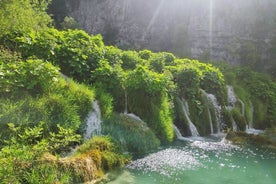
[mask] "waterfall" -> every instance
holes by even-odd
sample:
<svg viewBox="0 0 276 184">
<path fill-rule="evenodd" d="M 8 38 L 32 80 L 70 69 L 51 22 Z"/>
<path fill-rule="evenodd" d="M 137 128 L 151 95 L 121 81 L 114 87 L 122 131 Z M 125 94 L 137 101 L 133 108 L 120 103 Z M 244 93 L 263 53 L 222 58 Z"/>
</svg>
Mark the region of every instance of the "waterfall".
<svg viewBox="0 0 276 184">
<path fill-rule="evenodd" d="M 125 112 L 123 113 L 128 114 L 128 108 L 127 105 L 128 107 L 127 95 L 127 91 L 125 89 Z"/>
<path fill-rule="evenodd" d="M 222 120 L 221 115 L 221 107 L 218 103 L 217 98 L 212 94 L 208 94 L 207 97 L 212 104 L 214 108 L 215 112 L 215 116 L 217 125 L 217 133 L 220 133 L 221 132 L 220 128 L 221 130 L 221 122 L 222 122 L 221 118 Z"/>
<path fill-rule="evenodd" d="M 253 117 L 254 109 L 252 102 L 250 100 L 250 111 L 248 123 L 248 128 L 246 129 L 246 133 L 251 134 L 259 134 L 265 132 L 262 130 L 254 129 L 253 124 L 253 119 L 254 121 Z"/>
<path fill-rule="evenodd" d="M 206 97 L 208 101 L 208 102 L 214 109 L 215 115 L 217 126 L 217 133 L 219 134 L 221 132 L 220 127 L 221 129 L 221 124 L 222 120 L 221 115 L 221 107 L 218 103 L 217 99 L 213 94 L 209 94 L 207 93 L 203 90 L 201 90 L 202 92 Z M 213 129 L 212 118 L 210 112 L 209 105 L 208 106 L 208 112 L 210 124 L 211 134 L 213 134 Z"/>
<path fill-rule="evenodd" d="M 227 89 L 228 99 L 228 103 L 230 107 L 234 107 L 237 100 L 234 92 L 233 86 L 231 86 L 227 85 Z"/>
<path fill-rule="evenodd" d="M 209 107 L 207 109 L 209 118 L 210 128 L 211 134 L 215 133 L 214 132 L 213 127 L 212 118 Z"/>
<path fill-rule="evenodd" d="M 174 125 L 173 124 L 174 131 L 177 138 L 177 139 L 186 141 L 190 141 L 191 140 L 187 138 L 182 136 L 182 135 L 179 129 Z"/>
<path fill-rule="evenodd" d="M 244 117 L 245 115 L 245 106 L 244 102 L 240 99 L 238 99 L 238 101 L 241 105 L 241 112 Z"/>
<path fill-rule="evenodd" d="M 199 134 L 196 127 L 192 122 L 189 116 L 189 111 L 188 102 L 184 100 L 179 100 L 181 104 L 182 108 L 182 110 L 183 114 L 186 119 L 188 123 L 189 129 L 191 133 L 192 136 L 199 136 Z"/>
<path fill-rule="evenodd" d="M 234 119 L 231 117 L 231 119 L 232 127 L 233 131 L 237 131 L 237 125 Z"/>
<path fill-rule="evenodd" d="M 235 104 L 237 101 L 237 99 L 234 92 L 233 86 L 231 86 L 227 85 L 228 102 L 228 106 L 227 108 L 228 110 L 232 110 L 235 106 Z M 237 125 L 232 116 L 231 119 L 232 127 L 233 131 L 237 131 Z"/>
<path fill-rule="evenodd" d="M 96 135 L 100 135 L 101 133 L 101 115 L 100 108 L 98 102 L 99 101 L 94 101 L 92 105 L 92 109 L 89 113 L 87 118 L 86 119 L 86 131 L 84 135 L 84 139 L 86 140 L 91 138 L 92 137 Z"/>
<path fill-rule="evenodd" d="M 248 129 L 253 129 L 253 118 L 254 108 L 252 103 L 250 100 L 250 111 L 248 123 Z"/>
<path fill-rule="evenodd" d="M 130 118 L 138 122 L 143 122 L 143 120 L 138 116 L 132 113 L 125 113 L 123 114 Z"/>
</svg>

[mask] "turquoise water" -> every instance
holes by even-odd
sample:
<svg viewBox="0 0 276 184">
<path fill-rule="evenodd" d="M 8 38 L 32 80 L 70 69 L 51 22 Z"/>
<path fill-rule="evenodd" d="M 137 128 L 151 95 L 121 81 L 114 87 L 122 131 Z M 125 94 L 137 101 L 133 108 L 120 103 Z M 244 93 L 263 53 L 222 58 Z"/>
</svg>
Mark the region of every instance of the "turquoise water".
<svg viewBox="0 0 276 184">
<path fill-rule="evenodd" d="M 161 149 L 154 153 L 148 155 L 143 158 L 135 160 L 126 167 L 116 179 L 108 184 L 276 184 L 276 152 L 269 149 L 250 147 L 244 147 L 233 145 L 224 140 L 220 141 L 215 141 L 211 139 L 205 139 L 198 141 L 186 141 L 176 142 L 173 146 Z"/>
</svg>

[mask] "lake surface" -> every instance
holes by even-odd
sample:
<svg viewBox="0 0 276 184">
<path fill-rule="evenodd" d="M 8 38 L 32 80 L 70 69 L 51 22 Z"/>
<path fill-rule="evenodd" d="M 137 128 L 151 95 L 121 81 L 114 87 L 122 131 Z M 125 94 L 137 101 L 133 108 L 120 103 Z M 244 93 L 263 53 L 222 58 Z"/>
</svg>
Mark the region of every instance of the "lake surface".
<svg viewBox="0 0 276 184">
<path fill-rule="evenodd" d="M 267 148 L 245 147 L 234 145 L 224 140 L 219 140 L 215 138 L 202 138 L 201 140 L 183 141 L 176 141 L 173 146 L 163 148 L 156 152 L 148 155 L 143 158 L 132 161 L 120 174 L 114 181 L 109 182 L 109 184 L 276 184 L 276 151 Z"/>
</svg>

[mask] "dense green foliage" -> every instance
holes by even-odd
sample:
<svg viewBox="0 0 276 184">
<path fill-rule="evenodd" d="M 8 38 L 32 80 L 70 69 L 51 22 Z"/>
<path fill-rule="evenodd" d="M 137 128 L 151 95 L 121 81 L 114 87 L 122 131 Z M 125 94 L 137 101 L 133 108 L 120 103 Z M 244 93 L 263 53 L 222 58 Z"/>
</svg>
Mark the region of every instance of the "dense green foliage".
<svg viewBox="0 0 276 184">
<path fill-rule="evenodd" d="M 76 84 L 75 82 L 62 78 L 59 73 L 59 69 L 55 67 L 51 64 L 40 60 L 29 60 L 25 61 L 9 62 L 5 61 L 0 63 L 0 78 L 1 90 L 0 92 L 1 96 L 0 115 L 1 126 L 5 131 L 5 126 L 10 122 L 23 125 L 23 126 L 30 125 L 29 123 L 36 124 L 41 121 L 44 121 L 48 130 L 54 131 L 57 124 L 61 124 L 66 127 L 74 129 L 75 131 L 80 130 L 81 125 L 91 107 L 92 102 L 94 99 L 94 93 L 85 86 Z"/>
<path fill-rule="evenodd" d="M 276 92 L 275 94 L 276 88 L 276 83 L 272 80 L 270 76 L 263 74 L 255 72 L 249 69 L 235 66 L 228 65 L 224 63 L 217 64 L 217 65 L 225 75 L 225 79 L 227 83 L 233 85 L 238 98 L 244 102 L 245 106 L 245 117 L 247 122 L 253 117 L 249 117 L 251 102 L 254 109 L 254 115 L 253 113 L 254 121 L 254 127 L 263 129 L 267 127 L 275 127 L 276 123 Z M 237 103 L 237 108 L 241 109 Z"/>
<path fill-rule="evenodd" d="M 100 155 L 100 157 L 98 161 L 102 166 L 103 164 L 103 169 L 108 170 L 124 166 L 124 164 L 128 161 L 129 157 L 119 154 L 118 150 L 116 150 L 117 146 L 112 142 L 110 138 L 105 136 L 103 137 L 98 137 L 96 136 L 86 142 L 77 149 L 75 154 L 77 155 L 93 151 L 98 151 Z"/>
<path fill-rule="evenodd" d="M 173 141 L 174 137 L 173 123 L 177 125 L 185 135 L 190 135 L 188 121 L 183 112 L 185 102 L 189 108 L 187 113 L 201 135 L 210 135 L 210 118 L 212 118 L 214 130 L 218 131 L 216 112 L 206 97 L 205 93 L 215 95 L 221 108 L 224 129 L 231 129 L 233 120 L 237 123 L 238 130 L 244 130 L 249 123 L 253 121 L 254 127 L 263 129 L 276 126 L 276 84 L 267 76 L 252 71 L 246 68 L 235 67 L 225 64 L 208 64 L 194 60 L 177 58 L 173 54 L 165 52 L 155 53 L 148 50 L 136 51 L 124 51 L 112 46 L 105 46 L 100 35 L 92 36 L 80 30 L 66 30 L 60 31 L 45 26 L 51 21 L 45 11 L 49 1 L 45 0 L 39 1 L 30 0 L 26 1 L 0 1 L 0 14 L 0 124 L 2 141 L 0 145 L 0 179 L 5 183 L 69 183 L 84 182 L 101 177 L 103 171 L 122 166 L 128 159 L 119 152 L 128 152 L 135 156 L 157 149 L 159 145 Z M 59 159 L 62 153 L 77 143 L 82 143 L 80 137 L 86 127 L 85 120 L 94 100 L 98 100 L 103 118 L 103 133 L 110 137 L 95 137 L 81 144 L 72 157 Z M 238 100 L 230 109 L 228 106 L 226 84 L 233 86 Z M 9 11 L 18 9 L 13 26 L 8 22 L 13 18 Z M 250 109 L 254 109 L 253 116 Z M 31 26 L 31 17 L 34 19 Z M 87 166 L 92 163 L 91 167 Z"/>
<path fill-rule="evenodd" d="M 15 36 L 11 34 L 19 35 L 33 30 L 37 31 L 47 27 L 51 23 L 51 19 L 49 15 L 45 11 L 48 5 L 51 0 L 2 0 L 0 3 L 0 39 L 4 36 Z"/>
<path fill-rule="evenodd" d="M 0 177 L 1 183 L 56 183 L 54 182 L 69 183 L 70 181 L 70 169 L 63 171 L 65 172 L 60 172 L 56 166 L 48 163 L 41 160 L 42 155 L 46 152 L 55 152 L 59 151 L 72 143 L 80 141 L 80 136 L 73 133 L 72 129 L 65 129 L 58 125 L 58 133 L 52 133 L 48 138 L 44 138 L 43 133 L 43 122 L 33 128 L 29 128 L 23 129 L 21 127 L 17 127 L 12 124 L 9 124 L 9 127 L 12 133 L 11 133 L 9 138 L 5 140 L 5 146 L 1 148 L 0 155 Z"/>
<path fill-rule="evenodd" d="M 106 103 L 107 117 L 112 111 L 121 112 L 126 111 L 134 113 L 141 117 L 162 141 L 171 141 L 173 137 L 173 130 L 172 126 L 174 110 L 172 104 L 177 96 L 188 100 L 189 105 L 193 122 L 199 127 L 201 133 L 208 133 L 207 124 L 202 127 L 204 117 L 207 112 L 200 91 L 202 89 L 207 92 L 215 95 L 222 106 L 227 105 L 227 93 L 223 73 L 226 75 L 227 83 L 232 84 L 230 79 L 235 81 L 240 78 L 239 85 L 233 86 L 238 93 L 239 98 L 245 103 L 246 109 L 245 114 L 247 123 L 249 119 L 249 107 L 250 101 L 262 100 L 261 95 L 253 100 L 248 93 L 252 93 L 251 86 L 243 87 L 247 83 L 241 83 L 246 77 L 238 75 L 250 73 L 248 69 L 243 72 L 237 73 L 221 68 L 222 72 L 214 66 L 193 60 L 185 59 L 179 59 L 167 52 L 155 53 L 148 50 L 138 52 L 132 51 L 123 51 L 115 47 L 104 45 L 100 36 L 89 36 L 85 32 L 77 30 L 58 31 L 54 29 L 48 29 L 50 30 L 38 33 L 32 32 L 10 41 L 17 47 L 11 47 L 21 52 L 23 58 L 36 57 L 40 59 L 47 60 L 60 67 L 62 72 L 71 77 L 77 80 L 94 86 L 101 91 L 98 96 L 102 98 L 102 103 Z M 273 105 L 270 105 L 271 112 L 269 121 L 264 117 L 269 117 L 260 109 L 256 107 L 254 112 L 256 115 L 256 124 L 264 124 L 264 121 L 269 122 L 268 126 L 273 126 L 274 122 L 273 118 Z M 267 126 L 258 126 L 262 129 Z M 262 104 L 265 108 L 269 106 Z"/>
<path fill-rule="evenodd" d="M 114 114 L 108 119 L 103 122 L 103 132 L 111 136 L 118 144 L 122 150 L 123 151 L 127 151 L 131 153 L 135 156 L 139 156 L 139 155 L 147 153 L 152 150 L 157 149 L 160 144 L 160 142 L 152 131 L 148 127 L 143 121 L 136 118 L 131 115 L 127 114 L 122 114 L 118 115 Z"/>
</svg>

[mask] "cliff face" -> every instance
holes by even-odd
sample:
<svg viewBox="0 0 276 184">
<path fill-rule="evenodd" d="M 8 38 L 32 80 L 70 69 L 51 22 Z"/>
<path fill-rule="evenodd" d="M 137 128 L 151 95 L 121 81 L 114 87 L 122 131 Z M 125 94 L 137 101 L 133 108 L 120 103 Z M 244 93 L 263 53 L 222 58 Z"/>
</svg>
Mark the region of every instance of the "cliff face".
<svg viewBox="0 0 276 184">
<path fill-rule="evenodd" d="M 190 57 L 200 59 L 225 60 L 232 63 L 241 63 L 253 65 L 261 61 L 266 61 L 269 57 L 268 51 L 271 45 L 271 41 L 275 36 L 276 0 L 241 0 L 237 1 L 229 0 L 143 0 L 82 0 L 76 1 L 70 0 L 65 2 L 67 9 L 67 14 L 75 19 L 81 27 L 90 33 L 103 35 L 105 41 L 109 44 L 113 44 L 125 49 L 150 49 L 156 51 L 170 51 L 182 57 Z"/>
</svg>

